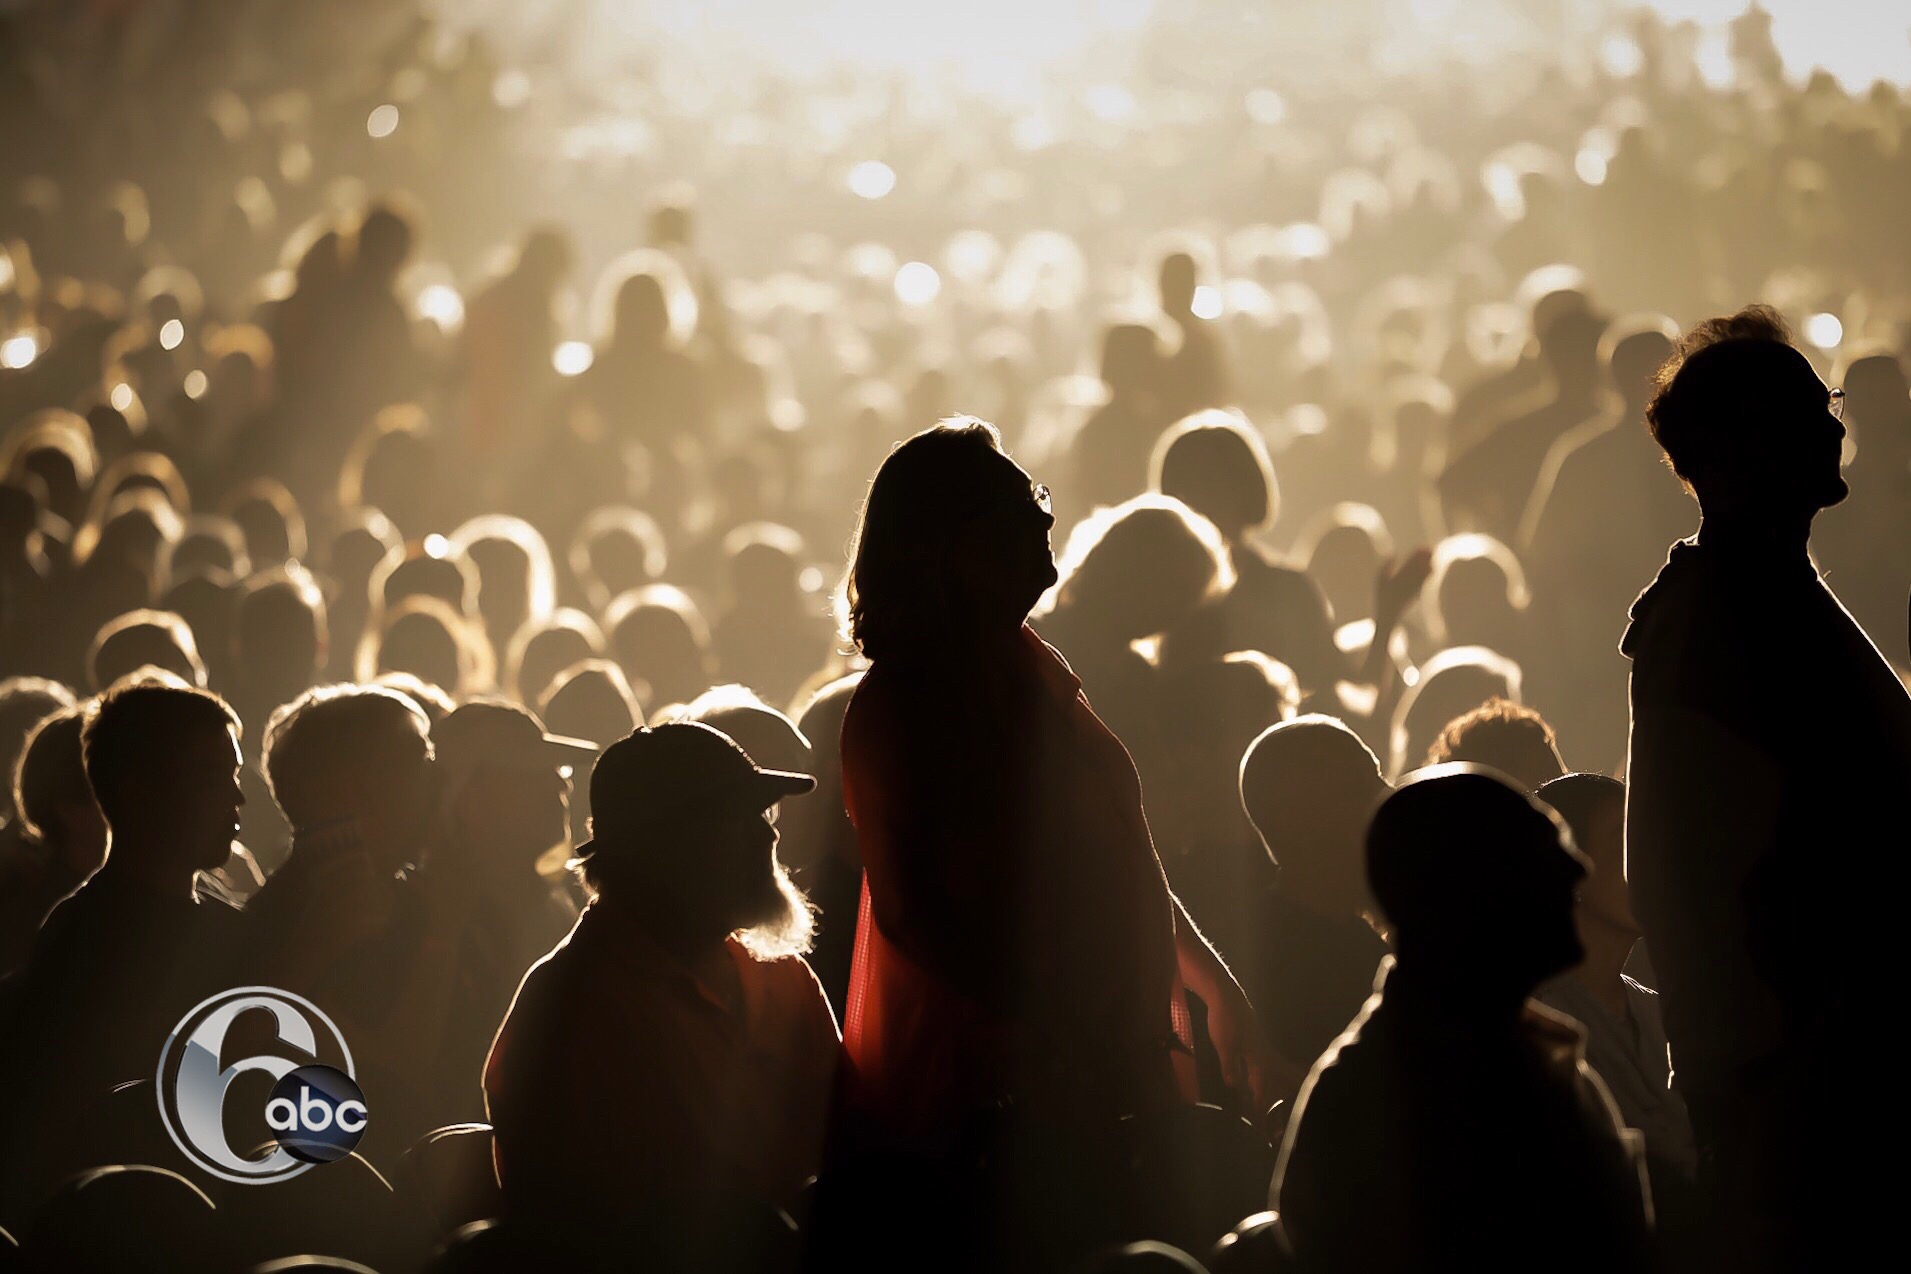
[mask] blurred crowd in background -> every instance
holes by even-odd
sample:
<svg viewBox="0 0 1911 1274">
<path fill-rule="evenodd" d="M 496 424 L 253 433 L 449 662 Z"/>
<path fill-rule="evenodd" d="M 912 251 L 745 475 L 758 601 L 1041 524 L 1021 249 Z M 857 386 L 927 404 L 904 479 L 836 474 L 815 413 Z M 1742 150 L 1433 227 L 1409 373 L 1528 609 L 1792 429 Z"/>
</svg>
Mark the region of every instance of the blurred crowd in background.
<svg viewBox="0 0 1911 1274">
<path fill-rule="evenodd" d="M 1289 974 L 1320 943 L 1369 968 L 1387 948 L 1370 930 L 1267 924 L 1281 850 L 1244 791 L 1242 757 L 1267 728 L 1312 713 L 1339 719 L 1391 780 L 1432 761 L 1483 761 L 1534 789 L 1574 772 L 1626 777 L 1628 606 L 1699 517 L 1641 422 L 1659 369 L 1694 322 L 1758 299 L 1775 307 L 1842 403 L 1850 499 L 1818 520 L 1816 565 L 1901 677 L 1911 665 L 1911 253 L 1911 73 L 1864 87 L 1787 71 L 1756 8 L 1715 45 L 1650 13 L 1546 8 L 1487 68 L 1454 56 L 1384 62 L 1355 24 L 1273 73 L 1247 50 L 1281 45 L 1276 6 L 1162 6 L 1117 77 L 1098 79 L 1086 47 L 1069 77 L 1014 98 L 965 82 L 674 59 L 677 44 L 636 42 L 572 75 L 605 14 L 592 5 L 491 27 L 413 3 L 0 4 L 0 764 L 18 774 L 0 858 L 0 973 L 23 968 L 42 918 L 105 858 L 105 830 L 71 759 L 31 764 L 29 732 L 144 668 L 219 694 L 239 717 L 245 799 L 233 852 L 199 887 L 240 905 L 296 860 L 293 818 L 260 765 L 274 711 L 329 683 L 380 684 L 439 724 L 466 702 L 495 697 L 534 712 L 543 729 L 603 749 L 647 723 L 709 721 L 766 767 L 818 775 L 821 791 L 783 805 L 779 855 L 817 909 L 812 965 L 838 1019 L 849 987 L 862 873 L 843 799 L 837 732 L 863 658 L 847 639 L 836 593 L 869 478 L 896 444 L 947 416 L 981 417 L 1052 502 L 1059 579 L 1031 617 L 1134 759 L 1165 876 L 1303 1075 L 1347 1017 L 1307 1027 Z M 565 869 L 592 812 L 580 766 L 565 826 L 531 822 L 474 873 L 479 894 L 449 938 L 474 950 L 441 1039 L 392 1064 L 369 1177 L 329 1168 L 338 1214 L 385 1219 L 306 1231 L 322 1249 L 399 1269 L 474 1220 L 393 1168 L 413 1139 L 485 1115 L 477 1071 L 523 969 L 562 935 L 586 895 Z M 1201 1127 L 1153 1146 L 1211 1174 L 1132 1238 L 1175 1240 L 1201 1257 L 1264 1193 L 1276 1143 Z M 1677 1217 L 1694 1150 L 1660 1076 L 1643 1112 L 1661 1218 Z M 1774 668 L 1771 696 L 1811 693 Z M 1629 938 L 1616 959 L 1650 986 Z"/>
</svg>

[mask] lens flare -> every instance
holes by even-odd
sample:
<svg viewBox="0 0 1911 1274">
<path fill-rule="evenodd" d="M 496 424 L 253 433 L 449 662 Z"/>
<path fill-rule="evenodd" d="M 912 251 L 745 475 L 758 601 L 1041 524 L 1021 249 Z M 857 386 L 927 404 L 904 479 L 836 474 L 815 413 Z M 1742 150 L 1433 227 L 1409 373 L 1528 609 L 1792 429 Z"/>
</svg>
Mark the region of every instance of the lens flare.
<svg viewBox="0 0 1911 1274">
<path fill-rule="evenodd" d="M 919 261 L 910 261 L 901 266 L 896 273 L 894 284 L 895 295 L 906 305 L 917 307 L 925 306 L 934 301 L 941 289 L 941 279 L 935 269 L 927 263 Z"/>
<path fill-rule="evenodd" d="M 591 345 L 583 341 L 571 340 L 559 343 L 553 354 L 553 367 L 558 374 L 568 377 L 580 375 L 591 367 L 594 360 L 594 351 Z"/>
<path fill-rule="evenodd" d="M 1818 349 L 1828 351 L 1835 350 L 1842 344 L 1844 337 L 1844 328 L 1839 316 L 1828 312 L 1818 312 L 1809 316 L 1805 325 L 1805 334 L 1808 341 Z"/>
<path fill-rule="evenodd" d="M 897 180 L 894 170 L 882 161 L 867 160 L 858 163 L 850 169 L 847 180 L 850 191 L 860 198 L 871 201 L 882 199 L 893 191 Z"/>
</svg>

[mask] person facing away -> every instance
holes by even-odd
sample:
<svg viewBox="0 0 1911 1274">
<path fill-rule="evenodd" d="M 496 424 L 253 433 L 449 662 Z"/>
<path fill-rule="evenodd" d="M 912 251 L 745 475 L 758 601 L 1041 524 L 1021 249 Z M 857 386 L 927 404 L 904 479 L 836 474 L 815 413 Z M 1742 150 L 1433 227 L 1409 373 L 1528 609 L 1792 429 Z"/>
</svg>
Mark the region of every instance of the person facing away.
<svg viewBox="0 0 1911 1274">
<path fill-rule="evenodd" d="M 472 1078 L 479 1075 L 496 1029 L 525 970 L 563 936 L 575 919 L 575 907 L 538 874 L 539 860 L 555 848 L 561 856 L 569 846 L 571 770 L 594 762 L 598 749 L 585 741 L 546 733 L 540 720 L 527 709 L 500 699 L 472 699 L 459 706 L 433 728 L 432 738 L 445 796 L 443 830 L 424 868 L 429 872 L 465 874 L 472 897 L 467 923 L 460 934 L 453 1007 L 438 1068 L 439 1092 L 425 1099 L 445 1115 L 431 1119 L 434 1125 L 477 1116 Z"/>
<path fill-rule="evenodd" d="M 1198 266 L 1193 254 L 1174 250 L 1163 257 L 1158 268 L 1158 293 L 1162 317 L 1177 329 L 1179 338 L 1177 349 L 1153 363 L 1157 402 L 1164 420 L 1174 420 L 1203 409 L 1223 407 L 1233 400 L 1226 349 L 1217 329 L 1194 312 L 1198 280 Z"/>
<path fill-rule="evenodd" d="M 1158 439 L 1150 464 L 1150 484 L 1155 491 L 1178 500 L 1210 521 L 1225 541 L 1237 578 L 1222 606 L 1226 619 L 1223 649 L 1258 649 L 1290 666 L 1307 692 L 1329 689 L 1337 679 L 1351 675 L 1351 662 L 1334 644 L 1332 618 L 1320 589 L 1304 572 L 1282 564 L 1255 543 L 1254 537 L 1275 523 L 1280 493 L 1264 443 L 1238 414 L 1214 409 L 1182 419 Z M 1377 642 L 1384 648 L 1392 627 Z"/>
<path fill-rule="evenodd" d="M 1911 694 L 1817 573 L 1808 550 L 1814 515 L 1846 498 L 1838 397 L 1822 383 L 1773 310 L 1756 306 L 1697 325 L 1665 368 L 1646 416 L 1655 438 L 1701 508 L 1698 534 L 1673 546 L 1665 566 L 1633 606 L 1622 648 L 1632 661 L 1626 874 L 1659 979 L 1676 1080 L 1688 1104 L 1717 1213 L 1748 1267 L 1794 1268 L 1831 1238 L 1856 1250 L 1893 1215 L 1865 1153 L 1902 1126 L 1883 1052 L 1839 1048 L 1836 1082 L 1827 1082 L 1827 1053 L 1894 994 L 1895 939 L 1864 917 L 1905 888 L 1902 791 L 1911 770 Z M 1771 694 L 1772 678 L 1790 670 L 1798 691 Z"/>
<path fill-rule="evenodd" d="M 1279 873 L 1262 902 L 1264 924 L 1256 950 L 1240 965 L 1244 984 L 1267 1024 L 1273 1043 L 1296 1067 L 1310 1067 L 1352 1020 L 1372 992 L 1377 968 L 1388 948 L 1366 917 L 1373 907 L 1364 876 L 1362 839 L 1373 810 L 1389 790 L 1378 760 L 1358 735 L 1336 718 L 1311 713 L 1267 728 L 1248 748 L 1239 767 L 1240 801 Z"/>
<path fill-rule="evenodd" d="M 248 953 L 258 980 L 306 995 L 332 1016 L 351 1043 L 367 1085 L 391 1094 L 367 1136 L 406 1145 L 407 1119 L 423 1111 L 454 1015 L 461 943 L 475 895 L 475 873 L 453 870 L 419 872 L 439 834 L 444 782 L 434 760 L 427 715 L 410 696 L 379 686 L 342 685 L 317 688 L 275 711 L 266 728 L 261 766 L 269 789 L 292 831 L 290 856 L 246 907 Z"/>
<path fill-rule="evenodd" d="M 1528 1001 L 1534 990 L 1584 957 L 1573 923 L 1574 892 L 1588 869 L 1555 814 L 1485 767 L 1456 763 L 1414 772 L 1377 809 L 1366 835 L 1367 880 L 1396 947 L 1366 1005 L 1309 1074 L 1277 1162 L 1270 1195 L 1298 1255 L 1309 1269 L 1383 1274 L 1390 1271 L 1521 1268 L 1541 1260 L 1549 1270 L 1628 1271 L 1646 1268 L 1650 1221 L 1636 1135 L 1622 1128 L 1610 1096 L 1583 1059 L 1584 1035 L 1572 1021 Z"/>
<path fill-rule="evenodd" d="M 103 863 L 107 847 L 106 827 L 85 776 L 81 742 L 83 708 L 67 707 L 42 720 L 28 735 L 12 777 L 12 803 L 17 812 L 0 859 L 0 978 L 13 971 L 24 959 L 37 932 L 52 909 L 83 884 Z"/>
<path fill-rule="evenodd" d="M 1425 763 L 1431 765 L 1460 760 L 1485 765 L 1516 780 L 1522 790 L 1533 791 L 1566 773 L 1554 730 L 1537 710 L 1496 695 L 1478 707 L 1450 721 L 1429 748 Z"/>
<path fill-rule="evenodd" d="M 638 730 L 605 750 L 591 774 L 594 837 L 576 850 L 592 898 L 569 935 L 527 973 L 493 1044 L 483 1077 L 500 1183 L 513 1215 L 570 1216 L 717 1191 L 735 1191 L 786 1206 L 817 1167 L 841 1047 L 837 1027 L 821 987 L 802 957 L 812 929 L 812 911 L 777 859 L 776 802 L 814 789 L 810 775 L 761 769 L 724 734 L 700 723 L 678 722 Z"/>
<path fill-rule="evenodd" d="M 196 891 L 196 877 L 226 862 L 242 803 L 237 718 L 217 696 L 179 685 L 135 680 L 120 683 L 86 706 L 80 739 L 84 770 L 111 838 L 106 864 L 49 915 L 0 1005 L 0 1103 L 0 1206 L 9 1206 L 80 1165 L 59 1159 L 64 1134 L 117 1083 L 149 1075 L 173 1026 L 190 1008 L 231 979 L 239 916 L 232 908 Z"/>
<path fill-rule="evenodd" d="M 866 872 L 845 1034 L 855 1112 L 885 1134 L 933 1145 L 982 1108 L 1013 1097 L 1063 1121 L 1106 1119 L 1176 1104 L 1194 1078 L 1184 985 L 1204 1000 L 1226 1081 L 1257 1113 L 1266 1107 L 1276 1064 L 1243 993 L 1170 892 L 1150 835 L 1131 757 L 1095 715 L 1068 665 L 1024 623 L 1035 602 L 1055 583 L 1048 493 L 1003 452 L 994 427 L 973 418 L 955 418 L 917 434 L 893 451 L 870 484 L 843 593 L 847 633 L 871 663 L 851 700 L 842 730 L 844 796 Z"/>
<path fill-rule="evenodd" d="M 1153 398 L 1163 359 L 1157 331 L 1145 323 L 1116 323 L 1104 331 L 1100 359 L 1100 375 L 1108 397 L 1084 422 L 1069 442 L 1070 457 L 1078 489 L 1075 499 L 1084 511 L 1119 504 L 1147 489 L 1149 458 L 1160 432 L 1171 420 Z"/>
<path fill-rule="evenodd" d="M 1576 926 L 1587 956 L 1568 974 L 1546 984 L 1535 999 L 1582 1024 L 1587 1033 L 1587 1060 L 1612 1094 L 1625 1125 L 1641 1132 L 1657 1203 L 1690 1181 L 1696 1168 L 1696 1151 L 1684 1103 L 1670 1087 L 1669 1054 L 1656 992 L 1622 972 L 1640 937 L 1624 874 L 1624 784 L 1603 774 L 1573 773 L 1546 782 L 1534 794 L 1562 817 L 1593 869 L 1576 905 Z"/>
</svg>

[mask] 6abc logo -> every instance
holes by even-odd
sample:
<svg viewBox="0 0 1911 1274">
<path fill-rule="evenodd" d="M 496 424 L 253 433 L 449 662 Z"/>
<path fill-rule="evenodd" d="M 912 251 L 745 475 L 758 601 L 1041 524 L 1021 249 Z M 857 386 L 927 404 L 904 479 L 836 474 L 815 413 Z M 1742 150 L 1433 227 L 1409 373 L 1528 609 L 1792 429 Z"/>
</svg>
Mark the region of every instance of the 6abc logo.
<svg viewBox="0 0 1911 1274">
<path fill-rule="evenodd" d="M 278 988 L 253 986 L 226 991 L 197 1004 L 175 1027 L 163 1049 L 155 1081 L 161 1118 L 176 1147 L 197 1167 L 223 1180 L 246 1185 L 286 1181 L 317 1165 L 346 1157 L 363 1138 L 368 1111 L 355 1080 L 351 1054 L 337 1026 L 309 1000 Z M 261 1009 L 269 1014 L 279 1043 L 311 1060 L 304 1063 L 270 1053 L 244 1056 L 222 1067 L 222 1051 L 237 1019 Z M 253 1158 L 233 1148 L 228 1130 L 234 1114 L 242 1126 L 253 1126 L 254 1114 L 262 1116 L 269 1153 Z M 256 1098 L 265 1078 L 273 1082 L 260 1111 L 228 1110 L 228 1097 L 237 1081 Z M 342 1065 L 324 1064 L 321 1059 L 338 1060 Z"/>
</svg>

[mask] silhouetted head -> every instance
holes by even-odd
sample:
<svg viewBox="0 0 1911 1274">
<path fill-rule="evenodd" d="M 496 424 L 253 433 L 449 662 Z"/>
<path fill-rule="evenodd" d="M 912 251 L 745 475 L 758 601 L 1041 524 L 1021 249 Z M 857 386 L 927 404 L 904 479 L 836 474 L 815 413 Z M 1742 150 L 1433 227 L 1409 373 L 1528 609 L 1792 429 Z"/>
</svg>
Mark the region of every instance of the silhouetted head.
<svg viewBox="0 0 1911 1274">
<path fill-rule="evenodd" d="M 555 570 L 544 536 L 522 518 L 493 514 L 470 519 L 449 536 L 452 552 L 464 554 L 480 577 L 476 603 L 478 614 L 496 645 L 502 647 L 525 623 L 548 616 L 555 605 Z"/>
<path fill-rule="evenodd" d="M 60 682 L 38 677 L 9 677 L 0 681 L 0 774 L 11 775 L 21 750 L 34 727 L 48 716 L 75 705 L 75 697 L 70 689 Z"/>
<path fill-rule="evenodd" d="M 712 664 L 709 628 L 699 609 L 686 593 L 672 585 L 654 584 L 620 595 L 605 609 L 603 627 L 610 650 L 635 685 L 642 684 L 652 707 L 689 701 L 710 685 Z"/>
<path fill-rule="evenodd" d="M 782 798 L 812 791 L 816 780 L 806 774 L 761 769 L 723 733 L 698 723 L 675 722 L 640 730 L 612 745 L 599 759 L 591 777 L 592 839 L 577 849 L 586 883 L 609 902 L 620 902 L 628 889 L 649 895 L 645 906 L 677 917 L 711 942 L 733 932 L 766 953 L 793 953 L 806 949 L 812 924 L 811 911 L 776 859 L 775 806 Z"/>
<path fill-rule="evenodd" d="M 529 874 L 538 854 L 565 840 L 568 833 L 568 805 L 573 773 L 582 773 L 599 755 L 596 746 L 584 740 L 547 733 L 542 722 L 528 710 L 503 699 L 468 700 L 432 728 L 432 739 L 447 804 L 447 834 L 489 852 L 485 864 L 509 876 Z"/>
<path fill-rule="evenodd" d="M 1146 324 L 1121 323 L 1112 325 L 1104 333 L 1100 361 L 1100 377 L 1113 395 L 1120 397 L 1142 390 L 1154 383 L 1159 374 L 1161 353 L 1159 337 L 1154 329 Z"/>
<path fill-rule="evenodd" d="M 819 786 L 813 799 L 792 803 L 779 817 L 783 832 L 781 855 L 798 871 L 812 870 L 830 856 L 855 865 L 859 860 L 855 835 L 844 804 L 840 739 L 848 704 L 863 675 L 859 672 L 830 681 L 793 708 L 799 732 L 813 744 L 813 771 Z"/>
<path fill-rule="evenodd" d="M 1431 973 L 1452 995 L 1478 996 L 1479 1004 L 1517 1004 L 1547 979 L 1575 966 L 1584 956 L 1574 925 L 1575 892 L 1589 867 L 1554 812 L 1485 767 L 1460 763 L 1428 768 L 1409 774 L 1378 808 L 1365 838 L 1369 889 L 1389 927 L 1401 968 Z"/>
<path fill-rule="evenodd" d="M 1397 774 L 1413 768 L 1428 751 L 1449 722 L 1497 696 L 1519 701 L 1523 677 L 1518 663 L 1488 648 L 1476 645 L 1445 648 L 1420 665 L 1420 679 L 1403 695 L 1395 708 L 1390 736 L 1390 771 Z"/>
<path fill-rule="evenodd" d="M 1423 607 L 1430 635 L 1439 645 L 1483 645 L 1506 652 L 1519 652 L 1523 646 L 1527 627 L 1525 616 L 1531 601 L 1523 565 L 1509 546 L 1484 532 L 1445 536 L 1433 549 L 1430 577 L 1423 591 Z"/>
<path fill-rule="evenodd" d="M 481 630 L 436 596 L 412 596 L 399 603 L 384 620 L 382 632 L 370 630 L 362 640 L 357 660 L 357 677 L 365 682 L 384 672 L 408 672 L 454 696 L 491 683 L 492 664 L 490 649 Z"/>
<path fill-rule="evenodd" d="M 1901 470 L 1911 454 L 1911 395 L 1903 363 L 1892 353 L 1880 351 L 1855 358 L 1846 370 L 1841 382 L 1846 395 L 1846 414 L 1855 432 L 1858 454 L 1857 465 L 1869 472 L 1882 474 Z"/>
<path fill-rule="evenodd" d="M 1205 1274 L 1204 1267 L 1189 1254 L 1168 1244 L 1150 1240 L 1137 1242 L 1097 1254 L 1079 1267 L 1080 1274 Z"/>
<path fill-rule="evenodd" d="M 377 868 L 392 872 L 417 859 L 435 832 L 441 781 L 436 773 L 427 715 L 411 698 L 383 687 L 344 685 L 316 688 L 274 711 L 265 729 L 261 769 L 274 800 L 295 832 L 340 819 L 354 819 Z"/>
<path fill-rule="evenodd" d="M 539 712 L 553 732 L 590 741 L 601 748 L 628 734 L 644 721 L 642 710 L 621 667 L 610 659 L 584 658 L 561 670 L 535 702 Z"/>
<path fill-rule="evenodd" d="M 1211 521 L 1230 545 L 1237 543 L 1249 533 L 1270 526 L 1278 512 L 1278 488 L 1264 442 L 1243 418 L 1232 412 L 1212 408 L 1186 418 L 1168 430 L 1156 444 L 1150 467 L 1150 485 L 1155 491 L 1176 498 Z"/>
<path fill-rule="evenodd" d="M 729 569 L 733 593 L 739 605 L 753 608 L 785 606 L 801 602 L 803 592 L 800 580 L 805 552 L 802 537 L 788 527 L 769 522 L 753 522 L 737 527 L 725 536 L 723 546 Z"/>
<path fill-rule="evenodd" d="M 517 270 L 525 280 L 540 292 L 554 291 L 571 272 L 575 263 L 575 252 L 566 231 L 554 226 L 538 226 L 528 231 L 519 249 Z"/>
<path fill-rule="evenodd" d="M 259 478 L 240 485 L 221 502 L 221 512 L 239 525 L 244 534 L 249 560 L 261 569 L 292 559 L 303 559 L 307 551 L 307 536 L 304 518 L 296 499 L 284 485 L 272 479 Z"/>
<path fill-rule="evenodd" d="M 1624 836 L 1626 792 L 1624 784 L 1608 776 L 1594 773 L 1571 773 L 1542 785 L 1535 794 L 1558 813 L 1572 833 L 1575 844 L 1591 863 L 1591 875 L 1579 891 L 1579 913 L 1582 936 L 1594 926 L 1636 938 L 1641 931 L 1632 910 L 1625 872 Z"/>
<path fill-rule="evenodd" d="M 249 579 L 240 594 L 233 630 L 233 646 L 242 682 L 271 702 L 283 702 L 312 685 L 324 666 L 328 637 L 325 602 L 315 579 L 302 567 L 296 564 Z"/>
<path fill-rule="evenodd" d="M 978 639 L 1015 631 L 1057 577 L 1048 537 L 1054 523 L 1047 492 L 1005 454 L 995 427 L 969 416 L 949 419 L 900 443 L 878 469 L 865 499 L 839 604 L 847 637 L 870 659 L 959 648 Z"/>
<path fill-rule="evenodd" d="M 543 620 L 530 620 L 512 636 L 506 648 L 501 684 L 508 694 L 523 703 L 535 703 L 547 692 L 558 673 L 584 660 L 601 657 L 607 649 L 601 630 L 588 613 L 569 607 L 558 608 Z"/>
<path fill-rule="evenodd" d="M 1122 644 L 1161 633 L 1187 617 L 1201 604 L 1226 593 L 1233 583 L 1234 574 L 1227 545 L 1214 525 L 1178 500 L 1150 492 L 1092 514 L 1072 530 L 1058 565 L 1057 605 L 1071 609 L 1108 639 Z"/>
<path fill-rule="evenodd" d="M 1620 395 L 1628 411 L 1627 425 L 1634 428 L 1655 391 L 1658 371 L 1675 352 L 1679 331 L 1675 323 L 1664 315 L 1650 314 L 1619 320 L 1607 332 L 1601 343 L 1602 359 L 1612 386 Z"/>
<path fill-rule="evenodd" d="M 161 577 L 168 585 L 198 570 L 215 569 L 241 577 L 250 573 L 251 567 L 242 529 L 231 519 L 216 515 L 199 515 L 187 520 L 180 537 L 167 546 L 163 555 Z"/>
<path fill-rule="evenodd" d="M 1604 317 L 1594 311 L 1583 296 L 1575 293 L 1578 303 L 1563 306 L 1555 313 L 1548 313 L 1546 325 L 1537 332 L 1541 354 L 1561 387 L 1569 391 L 1585 391 L 1598 383 L 1600 366 L 1597 355 L 1606 324 Z"/>
<path fill-rule="evenodd" d="M 1351 913 L 1364 906 L 1367 898 L 1362 844 L 1373 810 L 1390 789 L 1371 749 L 1339 719 L 1310 713 L 1269 727 L 1247 748 L 1239 768 L 1240 801 L 1272 859 L 1303 894 L 1314 893 Z"/>
<path fill-rule="evenodd" d="M 239 828 L 239 810 L 243 805 L 238 718 L 221 699 L 202 690 L 136 679 L 118 684 L 86 706 L 80 745 L 87 777 L 112 838 L 112 866 L 131 877 L 167 886 L 224 863 Z"/>
<path fill-rule="evenodd" d="M 1751 306 L 1733 315 L 1707 320 L 1691 330 L 1659 374 L 1659 389 L 1646 410 L 1648 425 L 1676 474 L 1698 497 L 1702 510 L 1808 516 L 1845 498 L 1849 489 L 1840 471 L 1845 430 L 1839 418 L 1842 404 L 1793 345 L 1783 319 L 1767 306 Z"/>
<path fill-rule="evenodd" d="M 394 203 L 372 204 L 360 221 L 352 242 L 352 261 L 356 273 L 367 282 L 388 286 L 393 282 L 410 258 L 416 236 L 413 217 Z"/>
<path fill-rule="evenodd" d="M 669 296 L 664 281 L 654 272 L 637 272 L 626 279 L 617 290 L 614 315 L 613 340 L 618 347 L 652 348 L 664 346 L 672 334 L 672 320 Z"/>
<path fill-rule="evenodd" d="M 1164 313 L 1176 319 L 1190 315 L 1197 285 L 1197 264 L 1190 252 L 1176 251 L 1165 255 L 1159 266 L 1158 283 L 1161 306 Z"/>
<path fill-rule="evenodd" d="M 71 879 L 83 879 L 99 868 L 106 854 L 106 827 L 85 774 L 81 740 L 83 710 L 77 706 L 62 709 L 41 721 L 30 733 L 9 778 L 12 805 L 17 809 L 22 832 L 57 858 L 60 869 Z"/>
<path fill-rule="evenodd" d="M 1424 763 L 1469 762 L 1485 766 L 1512 778 L 1527 791 L 1533 791 L 1566 773 L 1553 729 L 1536 710 L 1501 697 L 1496 697 L 1450 722 L 1431 746 Z"/>
<path fill-rule="evenodd" d="M 616 597 L 628 591 L 660 580 L 666 568 L 666 548 L 662 533 L 652 516 L 625 506 L 606 506 L 593 511 L 584 519 L 574 537 L 569 557 L 573 573 L 584 586 L 594 608 L 601 610 Z"/>
<path fill-rule="evenodd" d="M 1394 555 L 1394 540 L 1381 514 L 1370 505 L 1343 501 L 1313 518 L 1296 543 L 1296 554 L 1305 565 L 1306 572 L 1326 596 L 1335 620 L 1342 624 L 1372 615 L 1375 578 L 1383 562 Z"/>
<path fill-rule="evenodd" d="M 201 689 L 207 684 L 207 673 L 191 628 L 180 615 L 167 611 L 142 609 L 126 612 L 107 622 L 95 636 L 87 657 L 89 678 L 94 690 L 102 690 L 142 667 L 158 667 Z"/>
<path fill-rule="evenodd" d="M 179 1173 L 151 1166 L 115 1165 L 90 1169 L 68 1180 L 37 1206 L 24 1232 L 27 1268 L 74 1274 L 115 1274 L 132 1266 L 147 1269 L 225 1268 L 228 1248 L 213 1201 Z"/>
</svg>

